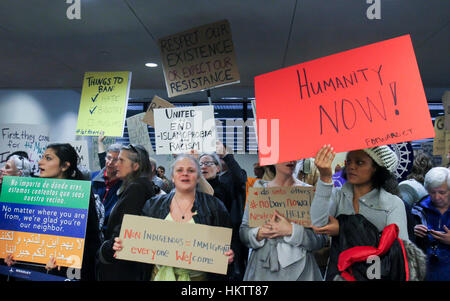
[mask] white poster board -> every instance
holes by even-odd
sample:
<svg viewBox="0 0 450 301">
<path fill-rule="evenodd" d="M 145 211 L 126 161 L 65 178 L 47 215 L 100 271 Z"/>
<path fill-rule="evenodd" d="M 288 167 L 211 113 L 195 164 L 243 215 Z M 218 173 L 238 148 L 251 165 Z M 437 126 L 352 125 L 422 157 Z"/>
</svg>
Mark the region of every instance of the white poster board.
<svg viewBox="0 0 450 301">
<path fill-rule="evenodd" d="M 199 152 L 216 152 L 216 125 L 214 117 L 214 106 L 196 106 L 194 107 L 182 107 L 154 109 L 155 131 L 156 154 L 173 154 L 186 153 L 192 150 Z"/>
<path fill-rule="evenodd" d="M 0 124 L 0 163 L 5 163 L 8 155 L 17 151 L 25 151 L 28 155 L 30 161 L 33 165 L 32 172 L 37 172 L 38 168 L 37 163 L 42 157 L 49 142 L 49 127 L 45 125 L 27 124 L 17 124 L 10 123 L 6 124 Z"/>
<path fill-rule="evenodd" d="M 151 143 L 149 134 L 147 124 L 142 121 L 146 113 L 142 112 L 126 119 L 127 123 L 129 139 L 130 143 L 135 144 L 139 144 L 143 146 L 147 151 L 150 155 L 154 154 L 153 148 Z"/>
</svg>

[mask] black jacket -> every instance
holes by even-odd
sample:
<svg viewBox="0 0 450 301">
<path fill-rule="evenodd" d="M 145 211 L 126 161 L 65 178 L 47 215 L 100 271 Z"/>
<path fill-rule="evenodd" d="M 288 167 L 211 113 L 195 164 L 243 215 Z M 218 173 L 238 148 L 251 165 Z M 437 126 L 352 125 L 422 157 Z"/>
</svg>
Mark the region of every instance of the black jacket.
<svg viewBox="0 0 450 301">
<path fill-rule="evenodd" d="M 227 210 L 221 201 L 211 195 L 197 191 L 195 197 L 192 212 L 198 212 L 193 218 L 196 224 L 200 224 L 212 226 L 225 227 L 231 228 L 231 220 Z M 173 189 L 170 193 L 163 195 L 158 195 L 147 201 L 142 211 L 143 215 L 154 218 L 163 219 L 169 214 L 171 202 L 174 196 L 175 192 Z M 208 280 L 226 280 L 223 275 L 208 273 Z M 147 265 L 148 274 L 144 280 L 150 279 L 151 268 Z M 233 243 L 230 248 L 233 249 Z"/>
<path fill-rule="evenodd" d="M 227 165 L 228 170 L 209 182 L 214 190 L 214 195 L 222 201 L 223 201 L 230 215 L 233 227 L 233 234 L 232 238 L 235 248 L 233 249 L 235 254 L 234 261 L 231 268 L 230 280 L 242 281 L 246 268 L 248 256 L 248 248 L 240 241 L 239 232 L 245 206 L 246 191 L 247 173 L 239 165 L 232 154 L 228 154 L 223 159 Z"/>
<path fill-rule="evenodd" d="M 348 249 L 359 246 L 369 246 L 377 248 L 380 242 L 380 233 L 376 227 L 360 214 L 354 215 L 339 215 L 337 218 L 339 222 L 339 236 L 333 237 L 330 252 L 330 257 L 327 269 L 326 277 L 326 281 L 335 280 L 335 277 L 341 274 L 338 268 L 339 257 L 342 252 Z M 384 255 L 380 256 L 381 267 L 380 276 L 380 280 L 389 280 L 400 281 L 406 279 L 405 263 L 402 248 L 398 241 L 395 241 L 390 248 Z M 354 263 L 351 267 L 352 273 L 356 280 L 369 280 L 367 270 L 372 265 L 363 261 Z"/>
<path fill-rule="evenodd" d="M 136 262 L 121 260 L 117 260 L 113 257 L 114 253 L 112 247 L 114 243 L 114 238 L 119 237 L 122 222 L 124 214 L 141 215 L 142 209 L 147 200 L 154 196 L 154 190 L 152 182 L 148 178 L 142 177 L 131 182 L 119 195 L 119 199 L 112 210 L 107 225 L 107 229 L 105 235 L 105 241 L 102 245 L 98 253 L 99 261 L 98 272 L 98 280 L 118 281 L 123 280 L 128 281 L 141 280 L 143 276 L 142 265 Z"/>
</svg>

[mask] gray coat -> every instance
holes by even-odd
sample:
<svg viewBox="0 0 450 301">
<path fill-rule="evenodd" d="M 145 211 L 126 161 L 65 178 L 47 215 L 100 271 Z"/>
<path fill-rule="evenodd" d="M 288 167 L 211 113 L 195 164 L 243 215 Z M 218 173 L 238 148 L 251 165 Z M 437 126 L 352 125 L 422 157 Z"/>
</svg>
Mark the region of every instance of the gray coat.
<svg viewBox="0 0 450 301">
<path fill-rule="evenodd" d="M 388 225 L 394 223 L 399 227 L 399 238 L 405 240 L 409 240 L 408 236 L 406 212 L 403 201 L 398 197 L 382 189 L 374 189 L 359 199 L 359 214 L 363 215 L 366 219 L 376 226 L 380 232 Z M 333 188 L 333 183 L 324 183 L 319 178 L 310 211 L 312 224 L 319 227 L 328 224 L 328 216 L 332 216 L 336 217 L 341 214 L 351 215 L 355 213 L 353 205 L 353 185 L 347 182 L 340 188 Z"/>
<path fill-rule="evenodd" d="M 249 219 L 248 203 L 247 202 L 240 230 L 240 239 L 247 247 L 252 248 L 243 281 L 303 281 L 312 280 L 316 281 L 323 280 L 320 270 L 316 262 L 312 252 L 325 246 L 327 240 L 326 236 L 320 235 L 316 235 L 312 230 L 293 223 L 293 231 L 291 236 L 280 237 L 273 239 L 264 239 L 257 242 L 256 235 L 260 227 L 250 228 L 248 223 Z M 253 186 L 257 187 L 262 185 L 258 182 Z"/>
</svg>

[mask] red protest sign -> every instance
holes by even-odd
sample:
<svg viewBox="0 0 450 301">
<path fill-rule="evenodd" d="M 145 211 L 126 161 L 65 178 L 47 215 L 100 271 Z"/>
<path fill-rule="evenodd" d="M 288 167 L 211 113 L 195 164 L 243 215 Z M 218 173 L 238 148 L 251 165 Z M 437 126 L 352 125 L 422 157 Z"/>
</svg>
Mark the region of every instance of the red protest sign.
<svg viewBox="0 0 450 301">
<path fill-rule="evenodd" d="M 357 48 L 272 72 L 255 77 L 255 100 L 260 164 L 265 165 L 312 157 L 325 144 L 331 144 L 337 152 L 341 152 L 434 137 L 434 131 L 410 36 L 406 35 L 400 37 Z"/>
</svg>

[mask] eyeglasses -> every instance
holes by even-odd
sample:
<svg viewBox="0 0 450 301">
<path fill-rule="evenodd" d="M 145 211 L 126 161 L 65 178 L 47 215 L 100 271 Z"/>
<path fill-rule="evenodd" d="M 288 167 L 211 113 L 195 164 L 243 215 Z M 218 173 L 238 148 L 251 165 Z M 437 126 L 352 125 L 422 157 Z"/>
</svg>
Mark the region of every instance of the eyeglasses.
<svg viewBox="0 0 450 301">
<path fill-rule="evenodd" d="M 217 164 L 213 161 L 206 161 L 204 162 L 200 162 L 199 165 L 200 167 L 205 166 L 212 166 Z"/>
<path fill-rule="evenodd" d="M 133 144 L 129 144 L 128 148 L 129 148 L 133 151 L 137 153 L 140 153 L 138 151 Z"/>
</svg>

